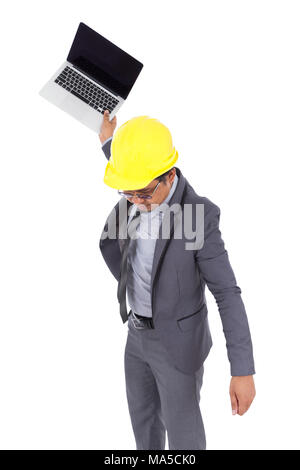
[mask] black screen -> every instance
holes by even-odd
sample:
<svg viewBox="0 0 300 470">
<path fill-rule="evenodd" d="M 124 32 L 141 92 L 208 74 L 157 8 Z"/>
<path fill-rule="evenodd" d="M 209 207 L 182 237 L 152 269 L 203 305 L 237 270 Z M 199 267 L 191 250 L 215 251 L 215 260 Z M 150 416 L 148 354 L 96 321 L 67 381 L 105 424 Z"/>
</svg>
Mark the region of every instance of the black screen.
<svg viewBox="0 0 300 470">
<path fill-rule="evenodd" d="M 85 73 L 104 87 L 125 99 L 126 99 L 142 68 L 143 64 L 80 21 L 75 37 L 68 55 L 67 60 L 80 70 Z"/>
</svg>

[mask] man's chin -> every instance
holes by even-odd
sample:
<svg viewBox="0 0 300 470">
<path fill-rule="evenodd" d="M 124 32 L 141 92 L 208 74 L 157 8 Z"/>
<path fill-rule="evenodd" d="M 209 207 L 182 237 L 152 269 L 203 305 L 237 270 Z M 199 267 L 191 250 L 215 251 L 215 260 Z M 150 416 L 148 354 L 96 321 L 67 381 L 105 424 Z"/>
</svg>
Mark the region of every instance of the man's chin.
<svg viewBox="0 0 300 470">
<path fill-rule="evenodd" d="M 142 212 L 148 212 L 153 210 L 160 204 L 156 203 L 154 204 L 147 204 L 149 205 L 143 204 L 139 204 L 137 205 L 138 209 Z"/>
<path fill-rule="evenodd" d="M 150 210 L 151 208 L 151 206 L 148 206 L 144 204 L 139 204 L 137 205 L 139 209 L 139 210 L 144 211 L 145 211 L 145 212 Z"/>
</svg>

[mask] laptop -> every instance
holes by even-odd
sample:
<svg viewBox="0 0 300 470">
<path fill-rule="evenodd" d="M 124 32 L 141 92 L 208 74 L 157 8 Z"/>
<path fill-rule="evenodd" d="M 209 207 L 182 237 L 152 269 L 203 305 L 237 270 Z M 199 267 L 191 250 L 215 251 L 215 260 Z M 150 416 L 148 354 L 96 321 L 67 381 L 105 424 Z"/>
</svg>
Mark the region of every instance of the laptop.
<svg viewBox="0 0 300 470">
<path fill-rule="evenodd" d="M 40 95 L 91 129 L 99 134 L 105 108 L 109 110 L 111 120 L 125 101 L 142 69 L 143 64 L 85 24 L 80 22 L 70 50 L 66 60 L 39 92 Z"/>
</svg>

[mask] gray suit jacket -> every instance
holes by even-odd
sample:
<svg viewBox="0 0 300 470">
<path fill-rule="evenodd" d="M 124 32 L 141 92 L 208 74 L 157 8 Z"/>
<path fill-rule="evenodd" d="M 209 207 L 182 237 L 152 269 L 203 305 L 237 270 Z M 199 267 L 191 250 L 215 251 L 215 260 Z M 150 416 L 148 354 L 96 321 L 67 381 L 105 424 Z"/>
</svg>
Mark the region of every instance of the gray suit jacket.
<svg viewBox="0 0 300 470">
<path fill-rule="evenodd" d="M 206 284 L 217 302 L 226 340 L 227 352 L 232 376 L 250 375 L 255 374 L 252 344 L 246 312 L 241 296 L 241 290 L 238 286 L 219 230 L 220 208 L 207 198 L 198 195 L 182 174 L 179 168 L 175 167 L 179 180 L 175 191 L 169 202 L 169 206 L 176 203 L 184 207 L 184 204 L 204 204 L 204 235 L 203 246 L 199 249 L 185 250 L 185 242 L 191 242 L 191 238 L 185 238 L 184 233 L 182 238 L 174 237 L 174 233 L 168 238 L 162 237 L 157 239 L 154 254 L 151 283 L 152 315 L 154 325 L 175 367 L 185 373 L 193 373 L 202 365 L 207 356 L 212 345 L 212 341 L 208 322 L 205 289 Z M 115 215 L 123 214 L 122 205 L 128 207 L 132 205 L 127 199 L 121 198 L 108 217 L 104 226 L 99 245 L 105 261 L 114 277 L 119 281 L 122 245 L 123 241 L 121 237 L 113 238 L 104 238 L 103 233 L 107 231 L 109 219 Z M 102 148 L 108 160 L 110 157 L 111 139 Z M 171 215 L 171 228 L 174 227 L 174 219 Z"/>
</svg>

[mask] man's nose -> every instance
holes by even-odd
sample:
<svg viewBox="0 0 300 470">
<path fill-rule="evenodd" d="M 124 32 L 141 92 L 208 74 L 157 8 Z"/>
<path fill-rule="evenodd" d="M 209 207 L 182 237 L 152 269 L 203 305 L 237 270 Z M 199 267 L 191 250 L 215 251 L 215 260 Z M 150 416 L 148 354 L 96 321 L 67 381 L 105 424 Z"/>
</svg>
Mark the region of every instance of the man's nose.
<svg viewBox="0 0 300 470">
<path fill-rule="evenodd" d="M 140 201 L 144 202 L 144 199 L 137 196 L 133 196 L 131 199 L 133 202 L 134 200 L 134 203 L 138 204 L 142 202 Z"/>
</svg>

